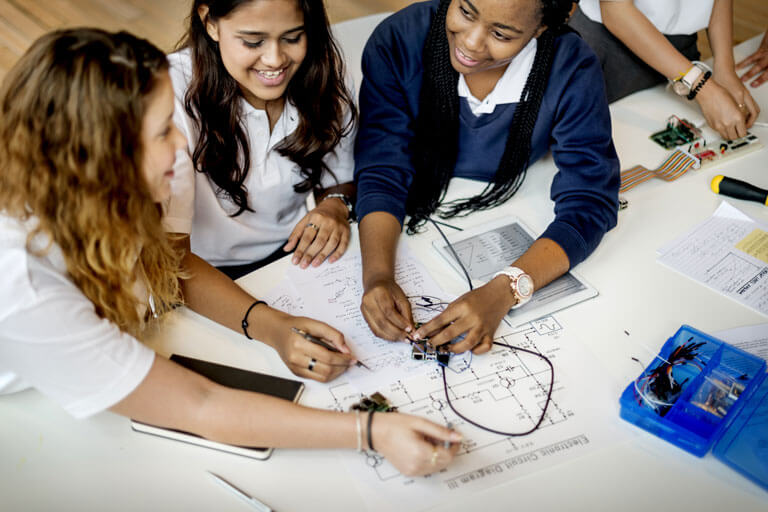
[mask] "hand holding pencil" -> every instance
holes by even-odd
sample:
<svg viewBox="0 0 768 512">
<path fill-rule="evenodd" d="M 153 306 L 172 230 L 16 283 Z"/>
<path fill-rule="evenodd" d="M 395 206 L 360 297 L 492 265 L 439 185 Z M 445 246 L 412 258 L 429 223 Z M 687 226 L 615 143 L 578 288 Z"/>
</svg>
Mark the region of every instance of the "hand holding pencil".
<svg viewBox="0 0 768 512">
<path fill-rule="evenodd" d="M 268 338 L 275 341 L 269 343 L 278 353 L 291 371 L 298 376 L 324 382 L 328 382 L 339 376 L 350 366 L 357 363 L 345 341 L 343 334 L 325 323 L 305 317 L 297 317 L 283 313 L 277 321 L 270 323 L 269 328 L 274 333 Z M 314 341 L 319 339 L 322 343 Z"/>
</svg>

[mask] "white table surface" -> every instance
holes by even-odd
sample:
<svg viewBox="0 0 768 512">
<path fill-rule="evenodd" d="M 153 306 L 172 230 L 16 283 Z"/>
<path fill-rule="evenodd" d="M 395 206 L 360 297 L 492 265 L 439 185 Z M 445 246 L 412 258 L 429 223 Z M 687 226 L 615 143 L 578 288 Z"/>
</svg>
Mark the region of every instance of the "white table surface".
<svg viewBox="0 0 768 512">
<path fill-rule="evenodd" d="M 649 359 L 639 342 L 655 350 L 684 322 L 708 333 L 768 321 L 764 317 L 656 263 L 655 250 L 713 213 L 722 198 L 710 193 L 709 182 L 716 173 L 741 178 L 768 189 L 768 148 L 711 169 L 692 171 L 672 184 L 653 179 L 626 193 L 630 208 L 619 213 L 619 225 L 607 234 L 598 248 L 577 270 L 601 292 L 598 297 L 554 315 L 570 333 L 593 352 L 600 367 L 607 368 L 606 385 L 613 387 L 615 423 L 626 439 L 567 462 L 434 508 L 443 511 L 490 510 L 629 510 L 636 511 L 768 510 L 768 493 L 709 456 L 701 460 L 629 424 L 618 417 L 618 398 L 624 386 L 638 375 L 639 369 L 631 356 Z M 108 412 L 78 422 L 36 391 L 30 390 L 0 398 L 0 510 L 248 510 L 248 506 L 214 484 L 204 471 L 215 471 L 279 511 L 364 510 L 364 499 L 357 494 L 347 471 L 332 451 L 277 450 L 269 461 L 258 461 L 132 432 L 127 419 Z M 184 309 L 171 315 L 148 344 L 164 355 L 175 352 L 285 376 L 291 376 L 274 351 Z M 668 153 L 648 140 L 648 134 L 661 128 L 670 113 L 695 118 L 701 115 L 661 87 L 635 94 L 612 105 L 615 141 L 624 169 L 638 163 L 654 169 Z M 457 221 L 467 227 L 508 213 L 518 216 L 535 230 L 542 230 L 553 216 L 549 190 L 554 168 L 549 157 L 532 167 L 522 188 L 507 205 Z M 463 293 L 463 282 L 429 246 L 436 234 L 433 230 L 406 240 L 448 292 Z M 259 297 L 280 281 L 289 262 L 282 260 L 242 279 L 241 284 Z M 733 201 L 738 208 L 759 219 L 768 219 L 768 210 L 756 203 Z M 460 180 L 452 186 L 451 193 L 471 193 L 479 185 Z M 347 53 L 358 55 L 362 46 L 348 49 L 366 31 L 358 28 L 346 42 Z M 768 110 L 768 85 L 752 91 L 764 110 Z M 737 56 L 748 54 L 760 38 L 755 38 L 737 48 Z M 753 129 L 768 144 L 768 128 Z"/>
</svg>

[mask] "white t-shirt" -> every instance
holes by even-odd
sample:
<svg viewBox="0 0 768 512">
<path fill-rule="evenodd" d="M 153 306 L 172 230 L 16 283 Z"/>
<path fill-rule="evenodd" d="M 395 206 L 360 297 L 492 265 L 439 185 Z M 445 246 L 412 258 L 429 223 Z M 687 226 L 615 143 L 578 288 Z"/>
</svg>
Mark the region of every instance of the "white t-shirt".
<svg viewBox="0 0 768 512">
<path fill-rule="evenodd" d="M 633 1 L 638 10 L 642 12 L 661 33 L 668 35 L 691 35 L 708 26 L 713 7 L 714 0 L 581 0 L 579 4 L 581 10 L 591 20 L 602 23 L 602 18 L 599 4 L 603 1 Z"/>
<path fill-rule="evenodd" d="M 184 98 L 192 75 L 190 51 L 186 49 L 167 56 L 176 99 L 174 119 L 178 127 L 187 138 L 188 150 L 177 153 L 171 198 L 165 206 L 164 225 L 169 232 L 190 233 L 192 251 L 214 265 L 237 265 L 250 263 L 265 258 L 285 243 L 296 224 L 307 213 L 306 200 L 309 193 L 296 193 L 292 186 L 303 181 L 298 165 L 273 149 L 297 128 L 299 119 L 296 107 L 288 102 L 270 134 L 267 112 L 255 108 L 242 98 L 243 125 L 248 139 L 250 154 L 250 164 L 244 184 L 248 192 L 248 204 L 254 211 L 246 211 L 235 217 L 229 216 L 239 209 L 224 193 L 217 193 L 217 187 L 206 174 L 194 171 L 191 157 L 199 136 L 193 121 L 184 110 Z M 335 151 L 325 157 L 325 162 L 336 178 L 325 172 L 320 184 L 325 188 L 352 181 L 354 166 L 353 153 L 354 133 L 350 133 L 340 142 Z"/>
<path fill-rule="evenodd" d="M 0 334 L 0 394 L 33 387 L 60 404 L 75 417 L 85 417 L 109 408 L 130 394 L 147 375 L 154 360 L 154 352 L 107 320 L 97 316 L 94 306 L 69 278 L 60 249 L 54 244 L 45 256 L 38 257 L 26 250 L 27 235 L 34 220 L 25 222 L 0 214 Z M 47 246 L 41 235 L 35 241 L 35 248 Z"/>
</svg>

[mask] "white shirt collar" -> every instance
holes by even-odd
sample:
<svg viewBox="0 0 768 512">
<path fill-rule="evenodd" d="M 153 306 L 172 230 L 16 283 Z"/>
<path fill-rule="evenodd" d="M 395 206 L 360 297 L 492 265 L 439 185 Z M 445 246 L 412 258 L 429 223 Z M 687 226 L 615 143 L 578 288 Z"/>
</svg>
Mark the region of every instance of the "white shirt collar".
<svg viewBox="0 0 768 512">
<path fill-rule="evenodd" d="M 533 38 L 513 59 L 508 65 L 504 73 L 492 90 L 482 101 L 474 97 L 470 91 L 463 74 L 460 74 L 457 88 L 459 97 L 467 98 L 470 109 L 475 116 L 492 113 L 497 105 L 515 103 L 519 102 L 524 87 L 533 65 L 537 47 L 537 39 Z"/>
</svg>

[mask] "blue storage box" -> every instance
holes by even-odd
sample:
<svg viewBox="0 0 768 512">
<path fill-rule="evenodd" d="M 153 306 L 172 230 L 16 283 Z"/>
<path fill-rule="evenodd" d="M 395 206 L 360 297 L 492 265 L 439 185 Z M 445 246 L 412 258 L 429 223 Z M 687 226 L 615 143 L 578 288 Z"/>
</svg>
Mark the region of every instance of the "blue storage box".
<svg viewBox="0 0 768 512">
<path fill-rule="evenodd" d="M 620 414 L 622 418 L 698 456 L 704 456 L 711 448 L 716 457 L 768 490 L 768 379 L 766 375 L 766 361 L 684 324 L 664 345 L 657 356 L 638 378 L 627 386 L 620 399 Z"/>
</svg>

